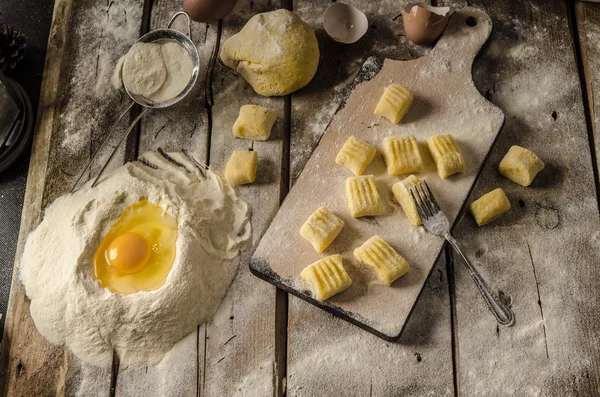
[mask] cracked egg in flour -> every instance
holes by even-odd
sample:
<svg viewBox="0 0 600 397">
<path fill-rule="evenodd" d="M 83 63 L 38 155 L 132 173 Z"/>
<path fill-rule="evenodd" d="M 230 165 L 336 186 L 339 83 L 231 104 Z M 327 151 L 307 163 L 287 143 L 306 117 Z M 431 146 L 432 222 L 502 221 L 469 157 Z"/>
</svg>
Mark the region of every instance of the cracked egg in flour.
<svg viewBox="0 0 600 397">
<path fill-rule="evenodd" d="M 177 236 L 177 221 L 166 213 L 164 209 L 145 200 L 140 201 L 126 208 L 101 241 L 93 260 L 94 274 L 101 286 L 115 293 L 128 294 L 143 290 L 148 291 L 158 289 L 164 284 L 175 257 L 175 243 Z"/>
<path fill-rule="evenodd" d="M 239 254 L 251 239 L 250 211 L 248 206 L 220 176 L 203 167 L 183 153 L 147 152 L 139 160 L 124 165 L 102 179 L 96 187 L 91 188 L 89 183 L 74 193 L 61 196 L 46 208 L 43 220 L 27 239 L 20 265 L 20 278 L 31 301 L 30 312 L 38 330 L 48 341 L 56 345 L 66 345 L 74 354 L 87 363 L 99 366 L 110 366 L 115 352 L 122 366 L 137 367 L 157 363 L 179 341 L 209 319 L 216 311 L 237 272 Z"/>
</svg>

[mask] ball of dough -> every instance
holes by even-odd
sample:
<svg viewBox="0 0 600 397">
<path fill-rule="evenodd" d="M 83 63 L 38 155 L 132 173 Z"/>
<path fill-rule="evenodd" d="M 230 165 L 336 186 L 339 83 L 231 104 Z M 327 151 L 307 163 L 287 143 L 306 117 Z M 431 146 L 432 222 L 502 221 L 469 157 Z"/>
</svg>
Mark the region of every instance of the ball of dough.
<svg viewBox="0 0 600 397">
<path fill-rule="evenodd" d="M 318 43 L 312 28 L 291 11 L 281 9 L 274 11 L 255 15 L 247 23 L 240 32 L 229 38 L 224 44 L 220 56 L 225 65 L 237 71 L 242 75 L 258 94 L 265 96 L 278 96 L 290 94 L 308 84 L 316 72 L 319 60 L 319 52 Z"/>
</svg>

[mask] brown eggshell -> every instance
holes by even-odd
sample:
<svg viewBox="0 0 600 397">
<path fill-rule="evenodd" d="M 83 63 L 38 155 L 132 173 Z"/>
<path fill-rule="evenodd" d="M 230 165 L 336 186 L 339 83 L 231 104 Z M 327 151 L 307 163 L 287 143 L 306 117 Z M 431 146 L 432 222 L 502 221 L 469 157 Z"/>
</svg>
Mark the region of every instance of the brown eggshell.
<svg viewBox="0 0 600 397">
<path fill-rule="evenodd" d="M 451 11 L 449 7 L 435 7 L 427 5 L 423 3 L 408 3 L 402 12 L 405 32 L 409 39 L 414 43 L 420 45 L 427 45 L 433 43 L 442 33 L 448 22 Z"/>
<path fill-rule="evenodd" d="M 192 20 L 199 22 L 213 22 L 223 18 L 228 14 L 229 14 L 236 4 L 237 0 L 183 0 L 183 9 L 189 15 Z"/>
</svg>

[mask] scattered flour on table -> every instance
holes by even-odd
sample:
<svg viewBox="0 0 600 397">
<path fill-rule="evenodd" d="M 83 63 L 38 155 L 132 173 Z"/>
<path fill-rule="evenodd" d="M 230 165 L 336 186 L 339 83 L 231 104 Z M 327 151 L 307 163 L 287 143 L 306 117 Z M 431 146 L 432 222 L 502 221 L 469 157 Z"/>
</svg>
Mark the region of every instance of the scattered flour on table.
<svg viewBox="0 0 600 397">
<path fill-rule="evenodd" d="M 118 2 L 100 3 L 87 7 L 76 7 L 74 17 L 79 21 L 69 33 L 69 43 L 76 43 L 78 46 L 69 45 L 70 50 L 65 56 L 72 58 L 63 60 L 64 69 L 68 79 L 65 86 L 59 88 L 68 94 L 58 96 L 66 99 L 58 106 L 59 133 L 58 138 L 65 155 L 89 154 L 90 137 L 99 133 L 99 128 L 109 125 L 115 117 L 114 109 L 120 107 L 122 96 L 115 95 L 111 85 L 111 78 L 115 64 L 120 56 L 127 51 L 139 36 L 139 24 L 131 23 L 142 19 L 142 5 L 136 0 L 124 0 Z"/>
<path fill-rule="evenodd" d="M 560 176 L 551 190 L 544 184 L 543 188 L 523 189 L 497 179 L 495 166 L 488 166 L 481 178 L 479 189 L 493 187 L 492 183 L 504 184 L 509 197 L 539 203 L 551 198 L 560 205 L 563 233 L 543 235 L 528 223 L 534 218 L 534 210 L 526 208 L 516 221 L 475 230 L 476 226 L 463 225 L 456 230 L 457 238 L 466 245 L 471 241 L 472 248 L 467 247 L 467 256 L 478 251 L 485 253 L 481 261 L 481 268 L 501 267 L 490 278 L 499 286 L 506 285 L 512 296 L 517 322 L 513 328 L 495 330 L 484 308 L 473 304 L 478 295 L 468 274 L 460 269 L 456 272 L 457 312 L 460 327 L 460 357 L 466 364 L 460 380 L 463 390 L 471 390 L 473 395 L 577 395 L 578 386 L 598 367 L 584 362 L 591 356 L 588 345 L 577 342 L 590 340 L 591 332 L 581 326 L 585 311 L 571 310 L 572 288 L 568 272 L 554 264 L 562 258 L 572 258 L 568 252 L 585 226 L 577 224 L 571 231 L 566 231 L 569 222 L 580 222 L 583 206 L 594 209 L 595 205 L 566 199 L 564 195 L 577 192 L 573 184 L 582 185 L 581 176 L 591 171 L 577 173 L 581 157 L 572 155 L 587 146 L 587 135 L 577 133 L 585 130 L 581 100 L 580 84 L 573 56 L 567 22 L 543 22 L 537 27 L 531 19 L 499 18 L 505 24 L 494 36 L 478 67 L 474 68 L 479 84 L 490 89 L 490 98 L 506 113 L 506 123 L 499 139 L 501 145 L 519 144 L 528 147 L 558 169 Z M 491 158 L 496 165 L 504 152 L 496 149 Z M 534 270 L 522 267 L 531 259 Z M 580 139 L 578 146 L 572 143 L 575 139 Z M 574 389 L 567 389 L 562 385 L 572 385 Z M 539 282 L 540 295 L 535 294 Z M 510 236 L 515 235 L 513 245 Z"/>
<path fill-rule="evenodd" d="M 123 365 L 136 367 L 159 362 L 173 345 L 213 315 L 237 272 L 237 256 L 251 238 L 249 208 L 221 178 L 209 171 L 206 178 L 202 178 L 192 162 L 182 155 L 173 155 L 185 168 L 177 167 L 154 152 L 141 156 L 151 167 L 138 162 L 124 164 L 93 189 L 87 185 L 74 193 L 61 196 L 47 208 L 44 219 L 27 239 L 20 267 L 20 277 L 31 300 L 31 315 L 40 333 L 52 344 L 68 346 L 82 361 L 99 366 L 110 366 L 114 349 Z M 157 290 L 120 295 L 101 288 L 93 273 L 92 260 L 101 239 L 126 208 L 144 198 L 162 207 L 165 212 L 177 220 L 178 228 L 175 259 L 165 284 Z"/>
<path fill-rule="evenodd" d="M 235 387 L 236 395 L 248 397 L 263 396 L 267 396 L 271 393 L 273 388 L 271 382 L 265 381 L 265 371 L 273 371 L 273 362 L 266 361 L 256 366 L 254 370 L 248 372 Z"/>
</svg>

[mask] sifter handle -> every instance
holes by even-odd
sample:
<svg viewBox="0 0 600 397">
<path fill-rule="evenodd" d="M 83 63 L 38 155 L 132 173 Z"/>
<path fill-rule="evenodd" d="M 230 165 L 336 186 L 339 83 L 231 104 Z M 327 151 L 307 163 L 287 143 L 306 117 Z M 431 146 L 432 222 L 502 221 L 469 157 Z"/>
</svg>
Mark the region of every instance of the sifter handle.
<svg viewBox="0 0 600 397">
<path fill-rule="evenodd" d="M 135 103 L 132 101 L 127 107 L 119 116 L 113 124 L 109 130 L 109 133 L 104 137 L 97 150 L 93 154 L 80 174 L 76 181 L 71 188 L 71 194 L 77 189 L 79 184 L 82 180 L 90 168 L 93 162 L 98 155 L 103 149 L 106 145 L 109 139 L 113 134 L 118 124 L 124 116 L 128 113 Z"/>
<path fill-rule="evenodd" d="M 188 29 L 187 36 L 191 39 L 192 39 L 191 28 L 191 20 L 189 15 L 184 11 L 179 11 L 173 15 L 170 21 L 167 26 L 167 29 L 170 29 L 175 20 L 181 15 L 184 15 L 187 19 L 187 31 Z"/>
</svg>

